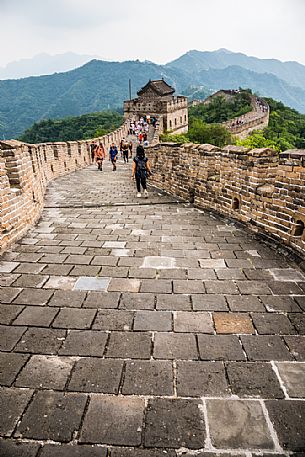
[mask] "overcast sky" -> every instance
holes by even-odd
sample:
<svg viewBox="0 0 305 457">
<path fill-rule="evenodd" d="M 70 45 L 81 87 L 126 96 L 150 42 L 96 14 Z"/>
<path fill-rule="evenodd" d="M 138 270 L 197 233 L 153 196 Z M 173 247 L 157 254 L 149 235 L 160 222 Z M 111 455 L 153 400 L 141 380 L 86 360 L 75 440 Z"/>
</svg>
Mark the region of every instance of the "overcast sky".
<svg viewBox="0 0 305 457">
<path fill-rule="evenodd" d="M 191 49 L 212 51 L 221 48 L 262 58 L 276 58 L 283 61 L 292 60 L 305 64 L 305 0 L 63 0 L 0 0 L 0 64 L 1 68 L 11 61 L 32 57 L 38 53 L 60 54 L 71 51 L 80 54 L 96 55 L 108 60 L 150 60 L 157 63 L 167 63 Z"/>
</svg>

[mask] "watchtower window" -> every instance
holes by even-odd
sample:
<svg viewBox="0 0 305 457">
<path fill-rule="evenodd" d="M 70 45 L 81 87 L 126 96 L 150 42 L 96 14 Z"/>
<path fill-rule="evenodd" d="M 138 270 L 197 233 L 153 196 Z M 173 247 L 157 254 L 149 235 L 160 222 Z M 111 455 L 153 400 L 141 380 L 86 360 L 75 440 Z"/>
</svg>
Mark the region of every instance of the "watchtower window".
<svg viewBox="0 0 305 457">
<path fill-rule="evenodd" d="M 237 210 L 240 209 L 240 200 L 236 197 L 234 197 L 232 201 L 232 208 L 233 210 Z"/>
<path fill-rule="evenodd" d="M 294 236 L 299 237 L 301 237 L 303 235 L 305 227 L 304 226 L 304 222 L 301 220 L 297 220 L 296 223 L 294 234 Z"/>
<path fill-rule="evenodd" d="M 175 126 L 177 126 L 177 119 L 175 117 L 174 122 L 175 122 Z"/>
<path fill-rule="evenodd" d="M 172 128 L 172 121 L 170 119 L 169 123 L 169 127 Z"/>
<path fill-rule="evenodd" d="M 180 118 L 180 124 L 182 124 L 182 115 Z"/>
</svg>

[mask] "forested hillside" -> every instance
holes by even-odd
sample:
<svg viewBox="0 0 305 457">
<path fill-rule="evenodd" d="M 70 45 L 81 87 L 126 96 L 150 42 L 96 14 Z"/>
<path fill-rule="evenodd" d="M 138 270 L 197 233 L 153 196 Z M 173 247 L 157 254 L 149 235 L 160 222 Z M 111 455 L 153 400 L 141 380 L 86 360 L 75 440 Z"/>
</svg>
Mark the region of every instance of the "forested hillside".
<svg viewBox="0 0 305 457">
<path fill-rule="evenodd" d="M 297 111 L 285 106 L 285 105 L 270 98 L 265 98 L 270 108 L 270 115 L 268 128 L 261 131 L 254 132 L 244 140 L 240 141 L 238 139 L 237 144 L 247 146 L 253 148 L 266 147 L 270 147 L 276 150 L 281 151 L 297 148 L 298 149 L 305 149 L 305 115 L 297 112 Z"/>
<path fill-rule="evenodd" d="M 27 143 L 37 143 L 63 141 L 71 141 L 94 138 L 113 131 L 123 123 L 123 116 L 117 112 L 102 112 L 100 113 L 92 113 L 76 117 L 70 117 L 58 120 L 45 120 L 34 124 L 31 128 L 27 129 L 19 139 Z"/>
<path fill-rule="evenodd" d="M 110 109 L 122 109 L 123 101 L 129 99 L 128 83 L 130 78 L 132 82 L 132 96 L 136 97 L 136 92 L 147 83 L 149 79 L 160 79 L 164 77 L 168 83 L 175 86 L 179 92 L 188 85 L 188 79 L 178 70 L 173 71 L 149 62 L 132 61 L 120 63 L 94 60 L 79 68 L 68 72 L 45 76 L 26 78 L 19 80 L 0 81 L 0 136 L 6 138 L 18 137 L 35 122 L 47 119 L 53 119 L 73 116 Z"/>
<path fill-rule="evenodd" d="M 194 98 L 201 98 L 219 89 L 236 89 L 247 86 L 261 96 L 269 96 L 305 113 L 305 78 L 305 67 L 295 62 L 284 62 L 251 58 L 243 55 L 222 50 L 212 53 L 201 53 L 197 51 L 191 51 L 175 61 L 165 65 L 157 65 L 151 62 L 130 61 L 122 62 L 113 62 L 94 60 L 77 69 L 64 73 L 58 73 L 47 76 L 32 77 L 16 80 L 0 80 L 0 137 L 5 139 L 19 136 L 34 123 L 44 120 L 62 118 L 107 110 L 122 109 L 123 101 L 129 99 L 129 78 L 132 85 L 132 97 L 136 97 L 136 92 L 147 83 L 149 79 L 164 79 L 175 88 L 177 94 L 184 92 Z"/>
<path fill-rule="evenodd" d="M 162 136 L 162 141 L 205 143 L 213 144 L 217 146 L 222 147 L 227 144 L 235 144 L 253 148 L 270 147 L 280 152 L 289 149 L 305 149 L 305 115 L 299 113 L 295 110 L 287 107 L 282 103 L 269 98 L 263 99 L 269 104 L 270 110 L 269 128 L 255 131 L 244 140 L 239 140 L 230 135 L 230 134 L 220 123 L 227 120 L 228 116 L 235 117 L 243 113 L 243 111 L 249 110 L 249 105 L 247 99 L 247 91 L 243 91 L 235 101 L 227 101 L 222 97 L 215 97 L 209 105 L 198 105 L 189 109 L 189 130 L 188 134 L 178 135 L 172 135 L 168 133 Z"/>
</svg>

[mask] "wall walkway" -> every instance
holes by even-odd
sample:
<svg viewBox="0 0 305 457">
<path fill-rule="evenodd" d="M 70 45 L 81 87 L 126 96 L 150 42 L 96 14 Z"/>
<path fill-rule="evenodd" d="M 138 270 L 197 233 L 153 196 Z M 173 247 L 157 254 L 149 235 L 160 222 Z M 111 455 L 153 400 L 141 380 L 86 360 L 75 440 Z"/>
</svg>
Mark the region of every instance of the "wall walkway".
<svg viewBox="0 0 305 457">
<path fill-rule="evenodd" d="M 134 184 L 130 179 L 131 164 L 124 165 L 120 158 L 117 172 L 113 172 L 107 160 L 102 173 L 93 165 L 61 177 L 49 183 L 41 218 L 22 239 L 3 254 L 0 261 L 0 405 L 0 455 L 7 457 L 107 457 L 176 457 L 197 455 L 202 457 L 266 455 L 270 457 L 300 455 L 305 449 L 305 279 L 297 265 L 260 242 L 232 222 L 151 188 L 147 199 L 137 198 Z M 154 151 L 156 158 L 172 151 L 171 191 L 185 197 L 192 188 L 192 180 L 199 178 L 192 166 L 198 160 L 224 161 L 190 148 L 183 150 L 161 146 Z M 226 182 L 208 179 L 212 205 L 223 203 L 226 208 L 231 204 L 230 188 L 226 198 L 218 186 Z M 255 152 L 249 155 L 254 162 L 249 182 L 255 178 L 255 170 L 272 156 Z M 195 203 L 206 191 L 203 176 L 195 187 Z M 247 160 L 237 156 L 233 165 L 246 167 Z M 156 176 L 161 176 L 161 162 L 156 162 Z M 225 157 L 232 168 L 232 154 L 228 151 Z M 230 182 L 237 179 L 236 172 L 231 168 Z M 248 216 L 241 199 L 241 215 Z M 208 167 L 216 177 L 217 165 Z M 188 150 L 189 162 L 181 162 Z M 241 184 L 247 175 L 239 174 Z M 304 172 L 298 163 L 298 173 Z"/>
</svg>

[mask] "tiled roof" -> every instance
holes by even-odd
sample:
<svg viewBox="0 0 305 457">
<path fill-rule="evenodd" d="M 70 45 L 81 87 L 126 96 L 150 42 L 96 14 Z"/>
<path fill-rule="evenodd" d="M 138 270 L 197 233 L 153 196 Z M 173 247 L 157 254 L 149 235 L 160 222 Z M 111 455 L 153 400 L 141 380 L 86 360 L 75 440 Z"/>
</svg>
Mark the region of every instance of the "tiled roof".
<svg viewBox="0 0 305 457">
<path fill-rule="evenodd" d="M 145 93 L 148 89 L 152 89 L 156 94 L 160 96 L 171 95 L 175 92 L 175 89 L 168 84 L 162 79 L 163 80 L 156 80 L 150 81 L 136 93 L 140 96 L 145 94 Z"/>
</svg>

